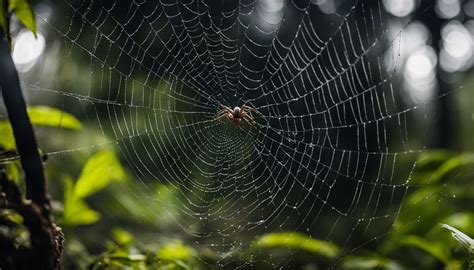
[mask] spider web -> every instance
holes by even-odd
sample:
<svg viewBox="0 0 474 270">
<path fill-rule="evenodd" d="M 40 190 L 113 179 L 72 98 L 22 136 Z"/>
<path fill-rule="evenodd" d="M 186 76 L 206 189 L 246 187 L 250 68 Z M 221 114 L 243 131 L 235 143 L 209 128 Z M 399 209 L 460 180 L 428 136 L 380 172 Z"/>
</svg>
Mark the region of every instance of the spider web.
<svg viewBox="0 0 474 270">
<path fill-rule="evenodd" d="M 51 6 L 53 17 L 39 16 L 40 24 L 59 48 L 60 62 L 53 78 L 22 81 L 32 96 L 43 103 L 61 100 L 65 110 L 82 117 L 89 127 L 99 129 L 102 135 L 101 142 L 69 149 L 45 149 L 52 156 L 114 144 L 137 180 L 133 190 L 124 190 L 149 201 L 150 210 L 165 204 L 164 217 L 171 217 L 173 225 L 183 234 L 197 244 L 225 254 L 242 250 L 260 235 L 272 232 L 299 231 L 316 238 L 337 243 L 349 250 L 387 235 L 400 209 L 418 153 L 423 150 L 423 128 L 416 128 L 427 104 L 415 105 L 403 101 L 393 79 L 397 75 L 400 35 L 395 33 L 395 39 L 389 39 L 388 18 L 379 1 L 333 1 L 338 8 L 330 13 L 324 13 L 317 1 L 190 1 L 163 0 L 157 1 L 78 0 L 58 2 Z M 215 119 L 222 105 L 233 107 L 245 104 L 253 107 L 260 113 L 254 114 L 257 125 L 240 127 Z M 157 182 L 176 192 L 173 202 L 164 200 L 150 187 Z M 383 60 L 386 54 L 391 56 L 390 64 Z M 61 79 L 63 74 L 69 74 L 68 80 Z"/>
</svg>

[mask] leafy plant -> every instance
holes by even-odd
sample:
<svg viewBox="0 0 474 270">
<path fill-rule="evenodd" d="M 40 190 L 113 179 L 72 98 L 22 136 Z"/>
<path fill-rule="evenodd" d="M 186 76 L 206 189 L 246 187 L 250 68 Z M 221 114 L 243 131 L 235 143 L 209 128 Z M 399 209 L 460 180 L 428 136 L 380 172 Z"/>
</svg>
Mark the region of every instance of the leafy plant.
<svg viewBox="0 0 474 270">
<path fill-rule="evenodd" d="M 456 239 L 459 244 L 468 250 L 470 258 L 469 259 L 470 268 L 474 268 L 474 239 L 471 238 L 464 233 L 457 229 L 449 225 L 445 224 L 441 224 L 441 228 L 442 227 L 448 230 L 452 233 L 453 238 Z"/>
<path fill-rule="evenodd" d="M 169 243 L 168 243 L 161 247 L 156 257 L 160 265 L 160 269 L 192 269 L 191 265 L 192 265 L 193 261 L 196 257 L 196 251 L 190 247 L 184 244 L 180 241 L 175 240 Z"/>
<path fill-rule="evenodd" d="M 419 159 L 411 180 L 412 188 L 406 197 L 404 205 L 395 222 L 391 233 L 376 250 L 376 260 L 372 260 L 372 266 L 358 269 L 389 269 L 383 262 L 396 261 L 398 265 L 403 267 L 414 266 L 421 269 L 437 269 L 441 266 L 445 269 L 463 269 L 467 261 L 465 256 L 456 250 L 457 244 L 437 225 L 441 223 L 453 224 L 471 233 L 474 229 L 474 216 L 472 212 L 474 203 L 474 194 L 470 191 L 472 178 L 471 172 L 474 167 L 474 159 L 472 153 L 459 154 L 442 150 L 431 150 L 423 153 Z M 351 263 L 344 262 L 345 267 Z"/>
<path fill-rule="evenodd" d="M 11 14 L 14 14 L 22 24 L 36 35 L 36 21 L 34 12 L 29 1 L 27 0 L 0 0 L 0 28 L 3 32 L 6 37 L 9 44 L 11 43 L 10 28 L 10 20 Z"/>
<path fill-rule="evenodd" d="M 254 248 L 285 248 L 302 250 L 308 252 L 312 254 L 317 255 L 328 258 L 333 258 L 337 257 L 340 253 L 340 248 L 334 244 L 316 239 L 310 237 L 304 234 L 296 232 L 287 232 L 285 233 L 273 233 L 267 234 L 257 238 L 253 245 Z"/>
<path fill-rule="evenodd" d="M 81 130 L 82 126 L 81 122 L 73 115 L 55 108 L 44 106 L 30 106 L 28 109 L 28 115 L 32 124 L 36 126 L 55 127 L 59 127 L 64 129 L 77 130 Z M 0 122 L 0 147 L 6 150 L 15 150 L 15 142 L 11 125 L 9 121 L 5 120 Z"/>
<path fill-rule="evenodd" d="M 82 225 L 95 223 L 99 219 L 100 215 L 97 211 L 92 210 L 85 201 L 85 198 L 105 188 L 110 182 L 115 181 L 121 182 L 125 180 L 125 173 L 118 159 L 112 150 L 105 150 L 96 153 L 87 161 L 75 184 L 71 178 L 67 176 L 63 178 L 64 186 L 64 208 L 62 218 L 62 224 L 70 226 L 77 225 Z"/>
<path fill-rule="evenodd" d="M 344 255 L 347 251 L 335 244 L 313 238 L 300 232 L 285 232 L 264 234 L 256 238 L 248 249 L 238 250 L 231 254 L 220 254 L 213 250 L 190 246 L 183 242 L 172 238 L 153 246 L 141 246 L 139 240 L 135 241 L 136 236 L 121 229 L 115 229 L 112 233 L 115 244 L 108 244 L 105 252 L 93 263 L 94 269 L 208 269 L 222 264 L 230 267 L 247 263 L 263 269 L 271 268 L 289 259 L 296 261 L 302 265 L 316 265 L 323 268 L 336 263 L 335 269 L 384 269 L 388 270 L 411 269 L 465 269 L 467 262 L 465 255 L 456 250 L 458 244 L 437 224 L 448 223 L 465 231 L 464 235 L 460 234 L 461 230 L 450 229 L 462 243 L 470 243 L 467 233 L 474 233 L 474 216 L 470 202 L 474 202 L 474 194 L 463 188 L 458 188 L 466 181 L 471 181 L 469 172 L 474 168 L 474 161 L 471 154 L 458 154 L 446 151 L 428 151 L 419 158 L 419 165 L 413 173 L 412 182 L 413 186 L 407 197 L 390 234 L 376 248 L 362 249 L 351 255 Z M 89 191 L 73 191 L 78 187 L 69 187 L 69 193 L 84 194 L 76 197 L 85 198 L 106 186 L 95 183 L 88 187 Z M 175 198 L 176 194 L 167 189 L 168 193 L 160 189 L 159 198 L 171 203 Z M 259 256 L 265 256 L 271 252 L 271 257 L 265 257 L 265 261 L 271 261 L 272 266 L 259 265 Z M 128 211 L 142 207 L 136 198 Z M 119 201 L 124 202 L 128 200 L 123 193 Z M 96 161 L 94 167 L 104 163 Z M 199 261 L 206 261 L 205 267 Z M 77 181 L 75 185 L 84 186 Z M 130 214 L 131 219 L 138 218 Z"/>
<path fill-rule="evenodd" d="M 382 256 L 375 254 L 369 254 L 371 255 L 348 256 L 342 260 L 340 268 L 345 269 L 355 269 L 359 270 L 368 269 L 375 269 L 396 270 L 400 270 L 404 268 L 397 262 L 391 259 L 382 257 Z"/>
<path fill-rule="evenodd" d="M 114 229 L 112 233 L 114 242 L 109 242 L 107 251 L 102 254 L 91 264 L 90 269 L 156 269 L 158 270 L 173 269 L 177 270 L 182 269 L 204 269 L 197 260 L 197 251 L 180 241 L 175 239 L 168 242 L 156 248 L 141 248 L 134 245 L 134 240 L 132 235 L 122 229 Z"/>
<path fill-rule="evenodd" d="M 73 115 L 55 108 L 44 106 L 30 106 L 27 111 L 31 122 L 33 126 L 55 127 L 59 127 L 63 129 L 76 130 L 82 130 L 82 123 Z M 0 121 L 0 163 L 3 161 L 11 161 L 17 157 L 15 140 L 13 135 L 13 131 L 10 122 L 6 120 Z M 5 168 L 8 178 L 15 181 L 18 181 L 20 176 L 20 165 L 16 162 L 5 162 Z"/>
</svg>

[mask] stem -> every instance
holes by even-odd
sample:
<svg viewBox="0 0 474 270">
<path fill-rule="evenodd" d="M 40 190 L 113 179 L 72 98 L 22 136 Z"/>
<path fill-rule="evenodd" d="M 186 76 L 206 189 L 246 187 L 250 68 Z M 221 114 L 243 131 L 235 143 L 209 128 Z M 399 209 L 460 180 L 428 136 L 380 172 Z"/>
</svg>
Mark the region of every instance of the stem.
<svg viewBox="0 0 474 270">
<path fill-rule="evenodd" d="M 21 90 L 19 78 L 12 59 L 5 35 L 1 29 L 0 32 L 0 88 L 11 124 L 21 162 L 26 177 L 26 197 L 41 207 L 44 216 L 49 217 L 50 202 L 48 193 L 47 193 L 42 161 L 38 152 L 38 147 L 32 126 L 28 116 L 25 101 Z"/>
</svg>

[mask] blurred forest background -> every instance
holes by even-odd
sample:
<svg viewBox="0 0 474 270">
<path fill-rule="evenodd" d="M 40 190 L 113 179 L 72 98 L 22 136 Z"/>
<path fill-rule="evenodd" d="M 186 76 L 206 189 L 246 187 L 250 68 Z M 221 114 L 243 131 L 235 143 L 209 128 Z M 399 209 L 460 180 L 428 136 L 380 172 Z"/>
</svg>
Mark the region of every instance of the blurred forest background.
<svg viewBox="0 0 474 270">
<path fill-rule="evenodd" d="M 194 205 L 201 194 L 182 182 L 153 181 L 152 173 L 168 176 L 181 170 L 174 160 L 184 156 L 169 154 L 169 150 L 182 151 L 179 147 L 181 141 L 170 127 L 187 125 L 203 117 L 212 118 L 218 105 L 207 103 L 184 84 L 167 77 L 165 70 L 158 71 L 163 80 L 148 80 L 146 68 L 132 68 L 121 77 L 112 71 L 131 64 L 121 62 L 121 56 L 127 49 L 133 54 L 135 48 L 127 43 L 131 36 L 124 35 L 123 52 L 103 47 L 96 34 L 100 29 L 113 36 L 138 30 L 144 47 L 156 45 L 148 40 L 149 29 L 134 20 L 134 13 L 128 9 L 132 1 L 38 1 L 30 1 L 37 18 L 36 36 L 14 18 L 10 27 L 13 60 L 19 73 L 30 116 L 42 153 L 46 153 L 45 172 L 52 203 L 52 215 L 65 234 L 65 248 L 61 264 L 64 269 L 255 269 L 399 269 L 468 269 L 474 265 L 474 223 L 474 46 L 474 0 L 395 0 L 363 1 L 362 10 L 379 10 L 383 16 L 356 13 L 360 20 L 368 20 L 377 26 L 371 35 L 386 34 L 376 44 L 381 47 L 367 55 L 369 59 L 380 58 L 397 68 L 391 81 L 398 97 L 408 111 L 420 107 L 407 130 L 425 134 L 415 138 L 413 147 L 423 149 L 400 162 L 389 187 L 401 186 L 404 193 L 382 201 L 368 217 L 377 216 L 378 209 L 397 212 L 380 223 L 374 219 L 373 232 L 354 232 L 361 237 L 352 244 L 347 234 L 359 226 L 342 220 L 341 225 L 332 219 L 325 224 L 325 211 L 315 224 L 304 220 L 294 224 L 282 218 L 268 228 L 248 229 L 228 228 L 229 223 L 176 222 L 184 212 L 199 211 L 186 208 L 185 200 Z M 351 8 L 362 5 L 360 1 L 329 0 L 310 0 L 311 10 L 320 15 L 311 19 L 319 27 L 324 41 L 328 38 Z M 15 143 L 3 101 L 0 110 L 0 167 L 10 180 L 23 187 L 23 174 L 15 153 Z M 139 130 L 149 130 L 146 124 L 136 122 L 132 119 L 146 119 L 146 114 L 139 105 L 149 99 L 150 104 L 158 99 L 158 116 L 169 121 L 156 121 L 159 139 L 165 148 L 150 152 L 161 155 L 166 164 L 163 168 L 155 158 L 148 159 L 147 140 L 139 142 L 133 138 Z M 0 241 L 13 241 L 16 247 L 29 247 L 30 238 L 20 215 L 11 210 L 0 209 Z M 131 81 L 142 82 L 157 92 L 156 96 L 142 97 L 126 87 L 137 87 Z M 243 99 L 226 95 L 225 90 L 213 88 L 205 91 L 238 106 Z M 282 1 L 262 0 L 260 4 L 269 10 L 291 8 Z M 133 5 L 153 9 L 154 1 L 133 1 Z M 229 1 L 229 5 L 250 6 L 254 1 Z M 131 94 L 131 104 L 120 105 L 121 94 L 127 102 L 127 93 Z M 170 116 L 178 111 L 190 111 L 190 116 Z M 124 141 L 114 141 L 118 134 L 131 137 Z M 302 203 L 300 212 L 315 211 Z M 252 139 L 246 138 L 240 146 L 244 150 Z M 221 233 L 204 236 L 207 228 Z M 233 208 L 238 209 L 246 204 L 244 198 Z M 151 66 L 144 55 L 141 64 Z M 233 132 L 230 136 L 243 137 L 247 135 Z M 284 186 L 288 194 L 293 187 Z M 336 204 L 345 199 L 335 198 Z M 270 116 L 271 110 L 261 112 Z M 99 2 L 105 9 L 96 8 Z M 116 119 L 117 125 L 108 123 Z M 345 220 L 341 215 L 333 218 Z M 253 104 L 258 108 L 265 104 Z"/>
</svg>

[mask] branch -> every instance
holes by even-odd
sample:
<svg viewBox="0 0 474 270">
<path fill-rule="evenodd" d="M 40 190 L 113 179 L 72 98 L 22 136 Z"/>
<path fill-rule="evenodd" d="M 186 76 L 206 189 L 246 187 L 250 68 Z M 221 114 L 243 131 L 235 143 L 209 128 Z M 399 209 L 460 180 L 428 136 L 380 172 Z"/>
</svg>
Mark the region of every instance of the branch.
<svg viewBox="0 0 474 270">
<path fill-rule="evenodd" d="M 7 239 L 0 239 L 4 243 L 0 244 L 0 249 L 3 245 L 2 255 L 5 256 L 0 259 L 0 270 L 3 266 L 7 269 L 59 269 L 60 260 L 63 250 L 63 246 L 64 236 L 60 228 L 49 219 L 45 217 L 40 208 L 33 202 L 29 203 L 23 201 L 20 189 L 16 185 L 15 183 L 8 179 L 4 172 L 0 169 L 0 208 L 13 210 L 23 217 L 23 223 L 28 229 L 30 233 L 30 240 L 31 248 L 24 249 L 18 248 Z"/>
<path fill-rule="evenodd" d="M 34 132 L 27 113 L 26 106 L 21 89 L 18 75 L 11 57 L 9 47 L 2 30 L 0 30 L 0 88 L 11 124 L 21 162 L 26 178 L 26 197 L 30 199 L 40 207 L 45 218 L 49 218 L 50 204 L 49 196 L 46 189 L 46 183 L 44 175 L 42 161 L 39 154 Z"/>
</svg>

